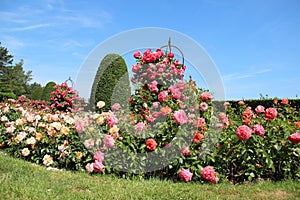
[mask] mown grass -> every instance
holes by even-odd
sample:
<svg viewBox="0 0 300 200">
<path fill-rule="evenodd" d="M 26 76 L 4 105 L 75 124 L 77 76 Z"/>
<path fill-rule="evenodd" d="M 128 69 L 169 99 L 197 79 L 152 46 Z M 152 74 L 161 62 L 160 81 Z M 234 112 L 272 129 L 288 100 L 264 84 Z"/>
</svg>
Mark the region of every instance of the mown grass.
<svg viewBox="0 0 300 200">
<path fill-rule="evenodd" d="M 24 200 L 29 199 L 125 199 L 270 199 L 274 200 L 293 199 L 300 199 L 300 181 L 268 182 L 260 182 L 255 184 L 233 185 L 228 183 L 224 183 L 213 185 L 194 183 L 189 183 L 166 181 L 156 179 L 146 180 L 130 180 L 120 179 L 114 176 L 108 175 L 90 175 L 84 172 L 56 171 L 49 171 L 44 167 L 40 166 L 36 166 L 28 162 L 8 156 L 0 151 L 0 199 L 20 199 Z"/>
</svg>

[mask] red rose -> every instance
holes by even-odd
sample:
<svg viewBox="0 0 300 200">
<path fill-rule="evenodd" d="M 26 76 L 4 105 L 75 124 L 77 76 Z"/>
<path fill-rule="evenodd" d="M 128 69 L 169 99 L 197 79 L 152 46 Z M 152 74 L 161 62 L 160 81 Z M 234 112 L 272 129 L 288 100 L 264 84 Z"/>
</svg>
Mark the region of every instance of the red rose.
<svg viewBox="0 0 300 200">
<path fill-rule="evenodd" d="M 197 132 L 195 132 L 193 138 L 193 142 L 196 143 L 197 143 L 203 139 L 204 139 L 204 135 Z"/>
<path fill-rule="evenodd" d="M 134 53 L 134 58 L 139 58 L 141 56 L 141 52 L 139 51 L 135 52 Z"/>
<path fill-rule="evenodd" d="M 168 55 L 169 58 L 174 58 L 174 54 L 171 52 L 169 52 Z"/>
<path fill-rule="evenodd" d="M 147 139 L 146 144 L 146 148 L 151 151 L 155 150 L 155 149 L 157 145 L 156 141 L 154 139 L 150 138 L 151 139 Z"/>
<path fill-rule="evenodd" d="M 296 144 L 300 143 L 300 133 L 298 132 L 295 133 L 290 135 L 288 138 L 292 143 Z"/>
<path fill-rule="evenodd" d="M 272 120 L 276 118 L 277 114 L 278 114 L 276 109 L 274 108 L 268 108 L 267 110 L 266 108 L 265 115 L 265 116 L 267 120 Z"/>
</svg>

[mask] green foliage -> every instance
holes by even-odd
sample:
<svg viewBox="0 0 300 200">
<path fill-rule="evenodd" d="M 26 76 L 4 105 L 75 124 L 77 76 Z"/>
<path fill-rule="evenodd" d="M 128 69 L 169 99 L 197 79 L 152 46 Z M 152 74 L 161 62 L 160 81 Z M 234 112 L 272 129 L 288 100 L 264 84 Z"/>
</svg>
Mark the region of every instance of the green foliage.
<svg viewBox="0 0 300 200">
<path fill-rule="evenodd" d="M 16 95 L 13 93 L 4 92 L 0 92 L 0 102 L 3 102 L 7 100 L 8 99 L 16 99 Z"/>
<path fill-rule="evenodd" d="M 55 91 L 54 85 L 55 87 L 56 83 L 52 81 L 51 81 L 47 83 L 43 90 L 42 96 L 42 100 L 45 100 L 50 102 L 50 94 L 54 91 Z"/>
<path fill-rule="evenodd" d="M 126 64 L 124 60 L 120 55 L 114 54 L 108 54 L 102 60 L 95 76 L 91 92 L 90 103 L 91 107 L 95 106 L 98 101 L 104 101 L 106 105 L 102 110 L 110 110 L 112 105 L 117 102 L 122 106 L 128 103 L 127 99 L 130 94 L 130 88 L 129 77 Z M 97 112 L 99 110 L 96 108 Z"/>
<path fill-rule="evenodd" d="M 0 91 L 3 92 L 9 92 L 13 93 L 17 96 L 23 95 L 27 95 L 29 91 L 29 83 L 31 80 L 32 75 L 32 71 L 28 70 L 30 71 L 25 72 L 23 68 L 23 62 L 22 60 L 14 65 L 13 64 L 13 56 L 9 54 L 7 49 L 1 46 L 0 47 L 0 56 L 1 54 L 0 61 L 1 59 L 0 66 Z"/>
<path fill-rule="evenodd" d="M 44 89 L 41 85 L 41 84 L 35 82 L 31 84 L 30 83 L 29 90 L 29 95 L 28 93 L 27 97 L 33 100 L 42 100 L 43 91 Z"/>
</svg>

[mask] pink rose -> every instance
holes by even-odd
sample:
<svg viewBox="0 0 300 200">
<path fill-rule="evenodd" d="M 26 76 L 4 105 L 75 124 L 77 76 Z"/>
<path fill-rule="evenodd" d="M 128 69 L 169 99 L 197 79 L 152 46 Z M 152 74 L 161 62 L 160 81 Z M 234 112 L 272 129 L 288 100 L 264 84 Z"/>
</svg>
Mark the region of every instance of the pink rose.
<svg viewBox="0 0 300 200">
<path fill-rule="evenodd" d="M 178 99 L 182 96 L 181 95 L 180 89 L 175 86 L 171 86 L 169 89 L 171 93 L 172 97 L 172 98 L 177 99 Z"/>
<path fill-rule="evenodd" d="M 157 83 L 158 85 L 157 81 L 152 81 L 149 86 L 149 87 L 152 93 L 153 92 L 158 92 Z"/>
<path fill-rule="evenodd" d="M 98 151 L 95 152 L 93 158 L 95 160 L 99 160 L 97 161 L 102 162 L 104 159 L 104 153 L 102 153 L 102 152 L 98 150 Z"/>
<path fill-rule="evenodd" d="M 94 165 L 93 163 L 92 163 L 88 163 L 85 167 L 88 172 L 92 173 L 94 170 L 93 164 Z"/>
<path fill-rule="evenodd" d="M 158 107 L 160 103 L 161 102 L 153 102 L 152 108 L 154 109 L 158 108 Z"/>
<path fill-rule="evenodd" d="M 211 100 L 212 99 L 212 95 L 211 94 L 207 92 L 204 92 L 200 94 L 200 99 L 206 101 L 207 100 Z"/>
<path fill-rule="evenodd" d="M 151 151 L 155 150 L 155 149 L 157 145 L 156 141 L 154 140 L 156 139 L 149 138 L 151 139 L 147 139 L 146 142 L 146 148 Z"/>
<path fill-rule="evenodd" d="M 107 135 L 106 137 L 105 135 L 104 142 L 105 146 L 109 148 L 110 148 L 114 147 L 114 143 L 115 141 L 111 135 Z"/>
<path fill-rule="evenodd" d="M 265 112 L 265 110 L 264 106 L 260 105 L 258 105 L 255 109 L 255 110 L 257 114 Z"/>
<path fill-rule="evenodd" d="M 206 111 L 208 108 L 208 104 L 205 102 L 201 102 L 200 105 L 199 109 L 202 111 Z"/>
<path fill-rule="evenodd" d="M 179 173 L 179 179 L 185 182 L 187 182 L 191 181 L 193 175 L 190 171 L 190 169 L 186 169 L 182 168 Z"/>
<path fill-rule="evenodd" d="M 118 121 L 118 120 L 115 115 L 114 113 L 110 112 L 108 117 L 106 118 L 106 122 L 109 127 L 112 128 Z"/>
<path fill-rule="evenodd" d="M 120 107 L 121 107 L 119 103 L 115 103 L 114 105 L 113 103 L 112 110 L 116 111 L 120 109 Z"/>
<path fill-rule="evenodd" d="M 102 163 L 103 162 L 101 162 L 97 160 L 95 160 L 94 164 L 93 162 L 93 167 L 95 172 L 102 172 L 105 167 Z"/>
<path fill-rule="evenodd" d="M 224 102 L 223 107 L 226 109 L 229 105 L 230 107 L 230 103 L 228 102 Z"/>
<path fill-rule="evenodd" d="M 251 130 L 248 126 L 244 125 L 240 126 L 239 126 L 236 131 L 236 134 L 238 138 L 242 140 L 246 140 L 250 138 L 251 136 L 252 131 Z"/>
<path fill-rule="evenodd" d="M 201 118 L 203 117 L 199 118 L 196 119 L 196 121 L 195 119 L 193 123 L 194 127 L 199 129 L 203 127 L 206 123 L 205 118 Z"/>
<path fill-rule="evenodd" d="M 164 108 L 163 106 L 160 110 L 160 111 L 163 115 L 167 115 L 171 113 L 172 111 L 172 109 L 170 107 L 166 106 Z"/>
<path fill-rule="evenodd" d="M 276 118 L 277 114 L 278 114 L 276 109 L 274 108 L 268 108 L 267 110 L 266 108 L 265 115 L 265 116 L 267 120 L 272 120 Z"/>
<path fill-rule="evenodd" d="M 175 111 L 173 115 L 173 118 L 178 125 L 182 125 L 186 123 L 187 123 L 188 119 L 184 111 L 182 110 L 177 110 L 179 111 Z"/>
<path fill-rule="evenodd" d="M 143 130 L 145 126 L 145 122 L 140 122 L 135 125 L 135 130 L 138 131 L 142 131 Z"/>
<path fill-rule="evenodd" d="M 76 121 L 75 122 L 74 126 L 77 133 L 82 133 L 84 130 L 84 122 Z"/>
<path fill-rule="evenodd" d="M 218 181 L 218 179 L 216 177 L 215 172 L 213 168 L 214 167 L 209 166 L 206 166 L 206 167 L 202 169 L 201 174 L 202 178 L 204 178 L 206 180 L 210 183 L 217 183 Z"/>
<path fill-rule="evenodd" d="M 161 91 L 158 95 L 158 100 L 162 102 L 166 102 L 167 100 L 168 95 L 168 91 Z"/>
<path fill-rule="evenodd" d="M 187 147 L 182 147 L 181 150 L 182 153 L 187 156 L 190 155 L 190 149 Z"/>
<path fill-rule="evenodd" d="M 252 129 L 253 132 L 258 135 L 261 136 L 265 134 L 265 131 L 263 126 L 259 124 L 257 124 L 253 126 Z"/>
<path fill-rule="evenodd" d="M 244 105 L 246 103 L 243 101 L 239 101 L 238 104 L 240 106 Z"/>
<path fill-rule="evenodd" d="M 300 143 L 300 133 L 298 132 L 295 133 L 290 135 L 288 138 L 292 143 L 296 144 Z"/>
</svg>

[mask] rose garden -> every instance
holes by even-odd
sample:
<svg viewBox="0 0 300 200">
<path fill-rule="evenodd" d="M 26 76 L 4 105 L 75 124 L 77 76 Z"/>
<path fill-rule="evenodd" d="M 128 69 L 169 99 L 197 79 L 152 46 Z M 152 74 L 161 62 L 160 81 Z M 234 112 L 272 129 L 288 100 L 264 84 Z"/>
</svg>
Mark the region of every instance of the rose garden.
<svg viewBox="0 0 300 200">
<path fill-rule="evenodd" d="M 300 175 L 300 108 L 291 103 L 290 99 L 273 99 L 272 104 L 251 106 L 241 100 L 236 104 L 224 101 L 214 101 L 213 94 L 197 85 L 190 76 L 189 80 L 184 79 L 185 65 L 172 53 L 159 49 L 153 50 L 149 49 L 144 52 L 135 52 L 133 56 L 136 60 L 136 64 L 132 66 L 132 72 L 131 83 L 136 86 L 134 93 L 126 97 L 126 102 L 110 102 L 98 99 L 92 104 L 88 105 L 73 88 L 64 83 L 55 85 L 49 101 L 30 100 L 24 96 L 20 96 L 16 99 L 8 99 L 0 104 L 0 148 L 11 155 L 52 169 L 83 170 L 92 174 L 115 174 L 120 177 L 128 178 L 138 176 L 144 178 L 155 177 L 177 181 L 206 183 L 213 184 L 224 182 L 240 183 L 245 181 L 299 179 Z M 109 108 L 105 109 L 108 104 Z"/>
</svg>

